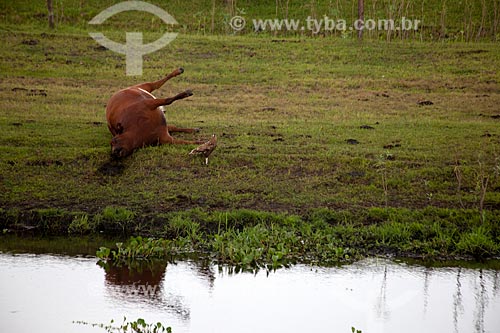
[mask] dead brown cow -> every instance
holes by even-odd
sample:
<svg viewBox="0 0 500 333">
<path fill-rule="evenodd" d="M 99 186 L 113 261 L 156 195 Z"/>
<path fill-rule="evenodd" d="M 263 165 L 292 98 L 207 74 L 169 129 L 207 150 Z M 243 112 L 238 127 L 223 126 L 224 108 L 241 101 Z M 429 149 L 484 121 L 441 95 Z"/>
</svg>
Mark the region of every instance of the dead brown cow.
<svg viewBox="0 0 500 333">
<path fill-rule="evenodd" d="M 162 79 L 157 81 L 139 84 L 119 91 L 113 95 L 107 103 L 106 112 L 108 127 L 113 136 L 111 143 L 113 157 L 124 157 L 129 155 L 136 149 L 146 146 L 164 144 L 199 144 L 204 142 L 204 140 L 189 141 L 176 139 L 171 136 L 169 132 L 183 132 L 192 133 L 198 131 L 198 129 L 190 128 L 178 128 L 172 125 L 168 125 L 163 110 L 163 106 L 169 105 L 175 101 L 192 96 L 192 92 L 187 90 L 173 97 L 167 98 L 156 98 L 150 93 L 162 86 L 165 82 L 174 77 L 183 73 L 184 69 L 180 68 L 175 70 Z"/>
</svg>

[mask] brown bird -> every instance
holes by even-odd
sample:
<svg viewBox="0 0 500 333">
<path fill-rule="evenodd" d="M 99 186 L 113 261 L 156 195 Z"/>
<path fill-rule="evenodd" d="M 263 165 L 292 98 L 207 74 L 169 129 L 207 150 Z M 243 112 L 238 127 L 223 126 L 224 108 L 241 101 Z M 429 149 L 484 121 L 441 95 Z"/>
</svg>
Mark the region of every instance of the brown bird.
<svg viewBox="0 0 500 333">
<path fill-rule="evenodd" d="M 190 155 L 201 154 L 205 157 L 205 164 L 208 165 L 208 158 L 215 148 L 216 148 L 217 144 L 217 138 L 215 134 L 213 134 L 210 140 L 201 145 L 194 149 L 189 153 Z"/>
</svg>

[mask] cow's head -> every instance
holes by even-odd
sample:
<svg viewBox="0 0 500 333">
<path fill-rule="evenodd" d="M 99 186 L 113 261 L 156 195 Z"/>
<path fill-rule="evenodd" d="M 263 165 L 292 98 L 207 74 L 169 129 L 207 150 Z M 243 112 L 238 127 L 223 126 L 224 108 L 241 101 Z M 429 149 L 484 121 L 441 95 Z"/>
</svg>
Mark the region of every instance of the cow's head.
<svg viewBox="0 0 500 333">
<path fill-rule="evenodd" d="M 111 141 L 111 154 L 113 158 L 121 158 L 125 157 L 129 155 L 133 152 L 133 148 L 130 143 L 130 140 L 128 140 L 122 135 L 116 135 Z"/>
</svg>

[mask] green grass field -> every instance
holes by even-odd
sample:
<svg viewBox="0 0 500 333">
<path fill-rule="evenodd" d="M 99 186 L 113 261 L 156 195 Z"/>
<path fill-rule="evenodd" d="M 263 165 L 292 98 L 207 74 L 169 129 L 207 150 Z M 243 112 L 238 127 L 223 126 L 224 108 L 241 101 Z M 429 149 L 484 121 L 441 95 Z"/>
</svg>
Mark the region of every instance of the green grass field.
<svg viewBox="0 0 500 333">
<path fill-rule="evenodd" d="M 395 40 L 390 43 L 369 39 L 361 43 L 350 38 L 289 36 L 182 33 L 168 46 L 144 57 L 144 74 L 138 77 L 126 77 L 124 56 L 104 50 L 87 34 L 89 27 L 63 23 L 54 31 L 42 27 L 44 19 L 21 11 L 0 24 L 0 128 L 0 200 L 2 225 L 6 228 L 34 217 L 35 223 L 43 223 L 46 212 L 61 211 L 96 216 L 111 207 L 126 207 L 138 218 L 196 209 L 206 212 L 229 212 L 242 209 L 299 215 L 305 219 L 323 210 L 348 212 L 354 222 L 364 224 L 392 221 L 390 213 L 381 219 L 362 213 L 374 209 L 386 209 L 418 219 L 420 212 L 440 211 L 439 219 L 447 220 L 462 216 L 475 227 L 483 223 L 491 225 L 490 239 L 500 244 L 500 228 L 497 220 L 500 215 L 500 44 L 491 42 L 469 43 L 443 41 Z M 187 155 L 194 146 L 165 146 L 140 149 L 130 157 L 118 162 L 110 160 L 110 134 L 107 128 L 104 111 L 107 100 L 117 90 L 140 82 L 156 80 L 180 65 L 186 72 L 157 91 L 156 96 L 171 96 L 190 87 L 195 96 L 169 106 L 166 113 L 168 122 L 181 126 L 202 128 L 196 137 L 207 138 L 214 132 L 219 138 L 219 145 L 207 166 Z M 108 28 L 109 35 L 123 40 L 123 33 Z M 155 40 L 160 34 L 148 33 L 146 39 Z M 29 13 L 44 11 L 42 7 Z"/>
</svg>

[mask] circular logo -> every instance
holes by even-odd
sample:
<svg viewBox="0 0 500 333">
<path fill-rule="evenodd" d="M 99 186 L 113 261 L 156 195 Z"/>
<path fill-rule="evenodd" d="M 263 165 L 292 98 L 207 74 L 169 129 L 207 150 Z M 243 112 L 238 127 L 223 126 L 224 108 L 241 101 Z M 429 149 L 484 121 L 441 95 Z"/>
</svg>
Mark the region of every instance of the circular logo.
<svg viewBox="0 0 500 333">
<path fill-rule="evenodd" d="M 147 44 L 143 44 L 143 34 L 139 32 L 126 32 L 126 44 L 121 44 L 107 38 L 101 33 L 93 32 L 89 32 L 89 35 L 100 44 L 115 52 L 126 55 L 126 71 L 127 75 L 142 75 L 142 67 L 143 61 L 142 56 L 146 54 L 151 53 L 162 48 L 175 39 L 178 33 L 173 33 L 167 32 L 161 37 L 155 41 Z M 167 24 L 172 25 L 176 25 L 177 21 L 168 13 L 161 8 L 146 2 L 140 1 L 125 1 L 109 7 L 101 12 L 87 23 L 94 25 L 98 25 L 104 23 L 108 18 L 125 11 L 137 11 L 148 12 L 159 17 Z"/>
<path fill-rule="evenodd" d="M 244 18 L 240 16 L 236 16 L 232 17 L 229 23 L 229 24 L 233 30 L 238 31 L 240 31 L 244 29 L 246 23 L 245 18 Z"/>
</svg>

